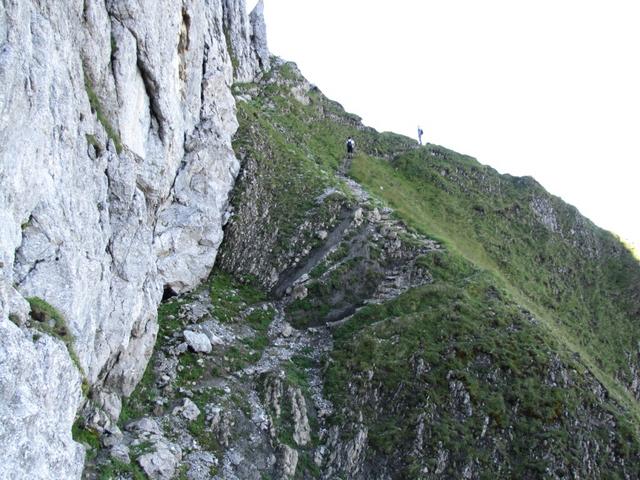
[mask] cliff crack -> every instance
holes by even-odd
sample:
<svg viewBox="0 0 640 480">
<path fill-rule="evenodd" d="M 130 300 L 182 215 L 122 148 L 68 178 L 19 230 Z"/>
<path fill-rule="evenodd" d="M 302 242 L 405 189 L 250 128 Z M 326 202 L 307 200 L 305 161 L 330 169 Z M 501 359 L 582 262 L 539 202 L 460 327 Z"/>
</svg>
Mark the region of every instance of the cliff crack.
<svg viewBox="0 0 640 480">
<path fill-rule="evenodd" d="M 145 62 L 140 52 L 139 46 L 137 46 L 137 66 L 141 76 L 146 93 L 149 99 L 150 109 L 150 114 L 152 118 L 152 125 L 155 121 L 160 138 L 164 142 L 165 140 L 165 127 L 164 125 L 166 120 L 164 117 L 157 97 L 158 93 L 158 83 L 151 72 L 147 67 Z"/>
</svg>

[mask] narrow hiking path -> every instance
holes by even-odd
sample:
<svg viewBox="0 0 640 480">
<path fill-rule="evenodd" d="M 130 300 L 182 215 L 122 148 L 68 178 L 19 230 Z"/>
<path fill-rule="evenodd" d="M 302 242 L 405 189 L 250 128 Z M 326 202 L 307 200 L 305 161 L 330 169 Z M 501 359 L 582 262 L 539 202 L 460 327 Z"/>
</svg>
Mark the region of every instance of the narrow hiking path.
<svg viewBox="0 0 640 480">
<path fill-rule="evenodd" d="M 322 245 L 314 250 L 307 256 L 302 264 L 285 271 L 279 276 L 279 280 L 272 291 L 276 297 L 281 297 L 301 279 L 307 275 L 327 257 L 344 238 L 346 230 L 352 225 L 358 209 L 369 201 L 370 197 L 359 184 L 347 176 L 352 159 L 347 155 L 343 160 L 336 176 L 346 185 L 357 201 L 357 208 L 343 208 L 340 213 L 338 223 L 332 230 L 328 232 Z M 320 203 L 339 190 L 331 187 L 316 199 L 316 203 Z"/>
<path fill-rule="evenodd" d="M 281 274 L 278 282 L 273 290 L 275 297 L 281 297 L 302 278 L 313 270 L 319 263 L 323 261 L 330 252 L 343 240 L 345 232 L 353 221 L 354 211 L 347 209 L 343 209 L 340 215 L 338 225 L 328 233 L 322 246 L 310 253 L 301 265 L 288 270 Z"/>
</svg>

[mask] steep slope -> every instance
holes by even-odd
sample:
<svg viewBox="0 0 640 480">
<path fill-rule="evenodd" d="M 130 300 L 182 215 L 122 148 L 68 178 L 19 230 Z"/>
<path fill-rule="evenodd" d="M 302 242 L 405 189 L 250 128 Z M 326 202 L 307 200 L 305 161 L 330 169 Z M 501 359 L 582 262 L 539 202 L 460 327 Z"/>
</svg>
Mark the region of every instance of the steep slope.
<svg viewBox="0 0 640 480">
<path fill-rule="evenodd" d="M 233 144 L 242 165 L 217 266 L 206 285 L 194 292 L 171 299 L 160 310 L 161 335 L 142 383 L 124 405 L 120 431 L 102 435 L 103 449 L 93 449 L 86 476 L 145 475 L 158 479 L 178 474 L 190 479 L 341 478 L 357 479 L 442 478 L 637 478 L 640 474 L 637 391 L 638 291 L 640 267 L 619 242 L 531 180 L 503 176 L 471 159 L 432 145 L 419 148 L 411 138 L 370 130 L 302 78 L 295 65 L 272 58 L 272 70 L 258 82 L 235 84 L 239 125 Z M 348 134 L 354 136 L 360 149 L 353 160 L 344 157 L 343 144 Z"/>
<path fill-rule="evenodd" d="M 318 476 L 322 458 L 338 446 L 337 429 L 327 438 L 326 423 L 334 408 L 324 395 L 322 367 L 332 343 L 331 334 L 323 323 L 328 318 L 338 320 L 368 301 L 379 302 L 433 280 L 417 258 L 440 247 L 435 243 L 407 230 L 401 222 L 390 217 L 389 209 L 381 209 L 357 184 L 338 175 L 317 192 L 309 212 L 297 212 L 296 228 L 288 232 L 290 241 L 305 252 L 294 257 L 295 249 L 282 250 L 283 275 L 270 279 L 275 295 L 268 295 L 252 275 L 238 275 L 235 279 L 215 270 L 205 288 L 165 303 L 160 312 L 161 330 L 152 360 L 139 387 L 125 404 L 121 418 L 122 429 L 104 433 L 101 440 L 108 449 L 92 449 L 85 475 L 89 477 L 144 472 L 153 478 L 167 478 L 181 471 L 188 478 L 207 478 L 203 471 L 217 478 L 261 479 Z M 304 282 L 311 277 L 334 282 L 352 282 L 353 289 L 322 299 L 305 290 Z M 288 172 L 305 180 L 295 185 L 309 188 L 309 179 L 298 168 L 313 167 L 306 159 Z M 256 227 L 261 231 L 288 231 L 265 223 Z M 90 440 L 95 437 L 86 425 L 78 433 Z M 261 178 L 252 188 L 276 186 Z M 242 201 L 239 205 L 254 210 L 258 205 Z M 303 312 L 315 309 L 321 314 L 313 318 Z M 317 327 L 295 329 L 290 322 L 302 328 L 313 322 Z M 234 230 L 241 225 L 255 226 L 255 222 L 236 223 Z M 240 236 L 237 240 L 253 242 L 249 236 Z M 259 261 L 259 253 L 246 261 Z M 265 173 L 263 162 L 255 166 Z M 274 246 L 273 255 L 281 254 Z M 304 303 L 308 297 L 314 304 Z"/>
<path fill-rule="evenodd" d="M 79 406 L 87 407 L 95 429 L 110 428 L 119 415 L 122 395 L 129 395 L 142 375 L 156 339 L 156 310 L 163 295 L 192 289 L 207 277 L 217 254 L 230 191 L 239 167 L 230 143 L 237 126 L 234 101 L 230 89 L 233 79 L 251 81 L 269 67 L 260 5 L 250 20 L 243 0 L 149 1 L 68 0 L 56 2 L 22 0 L 0 4 L 0 331 L 0 478 L 79 478 L 82 468 L 82 447 L 71 440 L 71 426 Z"/>
<path fill-rule="evenodd" d="M 518 178 L 500 175 L 488 167 L 477 164 L 474 160 L 439 147 L 430 147 L 397 157 L 390 163 L 360 159 L 356 163 L 353 174 L 367 184 L 380 186 L 384 189 L 381 195 L 396 205 L 422 229 L 428 229 L 476 264 L 499 275 L 512 290 L 531 301 L 538 314 L 557 324 L 557 332 L 563 331 L 577 347 L 597 361 L 598 366 L 627 386 L 634 395 L 638 395 L 638 321 L 640 317 L 640 274 L 638 263 L 624 246 L 609 233 L 596 227 L 573 208 L 547 192 L 531 178 Z"/>
<path fill-rule="evenodd" d="M 291 64 L 283 64 L 258 87 L 250 85 L 235 87 L 248 101 L 240 105 L 240 127 L 235 145 L 247 166 L 236 191 L 237 219 L 230 223 L 221 256 L 222 268 L 255 275 L 267 289 L 277 285 L 277 277 L 299 261 L 295 254 L 261 247 L 265 245 L 295 246 L 298 236 L 277 226 L 285 218 L 308 211 L 303 202 L 312 199 L 303 176 L 315 168 L 330 176 L 340 170 L 344 138 L 353 134 L 361 150 L 352 167 L 355 178 L 395 209 L 395 213 L 422 234 L 440 240 L 447 251 L 422 257 L 421 263 L 435 278 L 433 286 L 420 287 L 386 304 L 364 307 L 335 332 L 335 347 L 325 380 L 329 398 L 345 411 L 337 418 L 347 439 L 368 438 L 360 448 L 361 458 L 342 474 L 366 477 L 376 471 L 380 478 L 419 475 L 447 477 L 496 473 L 506 476 L 567 475 L 571 470 L 582 476 L 602 475 L 608 471 L 637 476 L 637 373 L 640 267 L 616 238 L 592 225 L 573 208 L 550 195 L 532 180 L 502 176 L 470 159 L 433 145 L 418 149 L 410 139 L 371 131 L 306 82 Z M 334 320 L 331 303 L 337 292 L 353 292 L 366 277 L 358 272 L 359 283 L 347 275 L 303 279 L 307 297 L 289 307 L 292 321 L 299 326 L 296 315 L 311 323 Z M 252 262 L 251 248 L 239 255 L 238 239 L 259 246 L 261 263 Z M 280 176 L 287 189 L 265 187 L 279 183 L 255 181 L 268 176 Z M 254 217 L 250 205 L 262 205 L 262 216 Z M 255 218 L 262 219 L 247 230 L 242 224 Z M 262 184 L 262 191 L 250 190 L 254 184 Z M 576 447 L 575 438 L 585 439 Z"/>
</svg>

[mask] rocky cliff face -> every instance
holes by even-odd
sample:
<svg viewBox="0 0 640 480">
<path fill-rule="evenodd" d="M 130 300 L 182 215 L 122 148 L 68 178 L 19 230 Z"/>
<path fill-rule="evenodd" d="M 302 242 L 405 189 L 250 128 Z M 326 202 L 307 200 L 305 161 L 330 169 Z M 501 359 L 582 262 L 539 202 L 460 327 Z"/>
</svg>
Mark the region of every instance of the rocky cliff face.
<svg viewBox="0 0 640 480">
<path fill-rule="evenodd" d="M 108 428 L 120 413 L 122 395 L 129 395 L 142 375 L 157 336 L 157 306 L 163 295 L 191 289 L 209 274 L 220 242 L 229 192 L 240 167 L 230 144 L 237 125 L 231 86 L 234 79 L 250 81 L 270 67 L 260 4 L 249 20 L 243 0 L 136 0 L 118 1 L 74 0 L 51 2 L 24 0 L 2 2 L 0 9 L 0 233 L 0 444 L 3 448 L 0 477 L 29 474 L 29 478 L 78 478 L 82 469 L 82 448 L 71 440 L 71 423 L 83 400 L 80 384 L 91 390 L 90 410 L 96 428 Z"/>
</svg>

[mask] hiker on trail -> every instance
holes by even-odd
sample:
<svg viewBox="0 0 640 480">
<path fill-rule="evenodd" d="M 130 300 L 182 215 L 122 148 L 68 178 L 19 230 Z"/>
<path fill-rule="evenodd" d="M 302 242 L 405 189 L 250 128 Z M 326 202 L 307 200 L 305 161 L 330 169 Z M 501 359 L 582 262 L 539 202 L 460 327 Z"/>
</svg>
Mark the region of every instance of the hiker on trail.
<svg viewBox="0 0 640 480">
<path fill-rule="evenodd" d="M 355 142 L 351 136 L 349 136 L 346 142 L 347 154 L 348 158 L 352 158 L 355 148 Z"/>
<path fill-rule="evenodd" d="M 423 131 L 419 125 L 417 130 L 418 134 L 419 145 L 422 145 L 422 136 L 424 132 Z"/>
</svg>

